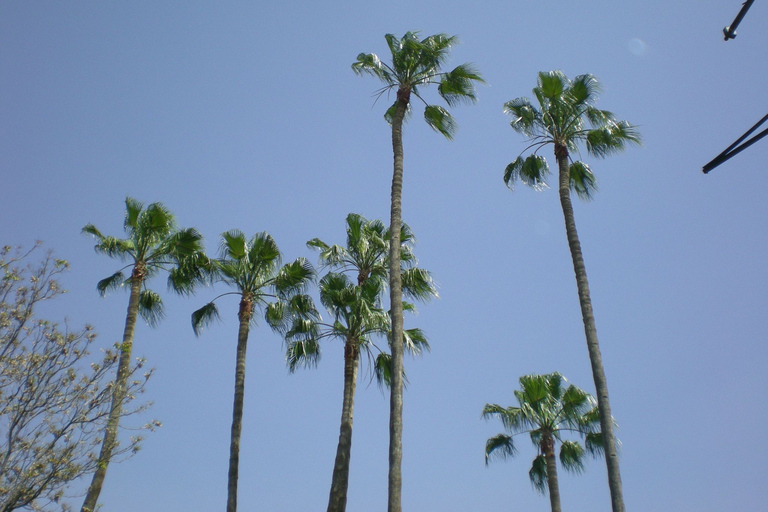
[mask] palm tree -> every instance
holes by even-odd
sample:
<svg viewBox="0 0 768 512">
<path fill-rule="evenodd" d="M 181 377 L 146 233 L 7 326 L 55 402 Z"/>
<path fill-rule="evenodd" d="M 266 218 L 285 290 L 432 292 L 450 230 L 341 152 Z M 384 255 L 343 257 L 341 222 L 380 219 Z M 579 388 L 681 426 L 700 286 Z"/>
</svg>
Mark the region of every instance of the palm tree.
<svg viewBox="0 0 768 512">
<path fill-rule="evenodd" d="M 205 264 L 206 258 L 202 251 L 202 236 L 194 229 L 178 229 L 172 213 L 160 203 L 152 203 L 144 210 L 143 204 L 129 197 L 125 199 L 126 209 L 124 228 L 129 237 L 122 239 L 104 235 L 92 224 L 85 225 L 82 232 L 96 237 L 95 251 L 128 262 L 126 266 L 98 283 L 97 288 L 102 297 L 110 290 L 122 287 L 130 287 L 130 294 L 122 342 L 119 347 L 119 363 L 113 390 L 109 416 L 99 456 L 97 469 L 93 476 L 82 507 L 82 512 L 94 512 L 106 474 L 107 468 L 116 445 L 117 431 L 126 392 L 127 380 L 131 371 L 130 366 L 135 327 L 138 313 L 153 327 L 163 316 L 162 302 L 159 295 L 145 287 L 146 281 L 161 271 L 169 272 L 168 286 L 178 293 L 189 294 L 202 277 L 200 266 Z M 126 278 L 122 272 L 130 268 L 130 277 Z"/>
<path fill-rule="evenodd" d="M 220 281 L 232 287 L 237 291 L 221 294 L 192 314 L 192 323 L 195 334 L 199 335 L 202 329 L 220 316 L 215 301 L 224 295 L 238 295 L 240 299 L 238 314 L 239 325 L 237 341 L 233 413 L 229 459 L 227 512 L 235 512 L 237 508 L 237 491 L 240 441 L 242 426 L 247 345 L 251 323 L 255 321 L 256 308 L 262 308 L 266 321 L 275 330 L 282 330 L 288 318 L 287 313 L 291 308 L 302 308 L 311 312 L 315 308 L 306 306 L 307 301 L 311 304 L 309 297 L 301 293 L 314 277 L 314 270 L 306 259 L 300 258 L 281 267 L 281 254 L 273 238 L 268 233 L 258 233 L 249 240 L 238 230 L 231 230 L 221 235 L 220 258 L 212 260 L 209 268 L 214 281 Z"/>
<path fill-rule="evenodd" d="M 521 389 L 514 392 L 519 406 L 506 408 L 496 404 L 486 404 L 481 415 L 485 418 L 498 417 L 509 434 L 502 433 L 488 439 L 485 451 L 486 465 L 491 457 L 496 456 L 503 459 L 515 455 L 518 450 L 513 440 L 516 435 L 528 433 L 538 451 L 528 475 L 535 489 L 543 494 L 548 488 L 552 512 L 561 512 L 555 449 L 556 443 L 560 444 L 560 462 L 566 470 L 579 473 L 584 469 L 585 450 L 579 442 L 561 439 L 563 433 L 576 433 L 585 439 L 586 451 L 593 455 L 601 454 L 603 448 L 599 425 L 599 413 L 592 396 L 573 385 L 564 388 L 565 379 L 558 373 L 543 375 L 527 375 L 519 379 Z"/>
<path fill-rule="evenodd" d="M 510 188 L 518 178 L 525 184 L 537 189 L 545 188 L 549 169 L 546 159 L 536 152 L 544 146 L 552 143 L 559 170 L 559 195 L 564 216 L 567 238 L 573 262 L 586 338 L 599 407 L 602 431 L 605 438 L 606 459 L 613 512 L 624 512 L 621 478 L 613 430 L 607 383 L 599 346 L 586 271 L 576 227 L 570 193 L 573 189 L 581 199 L 590 199 L 596 188 L 596 180 L 587 163 L 572 160 L 570 152 L 578 152 L 579 145 L 583 142 L 588 153 L 601 158 L 624 150 L 627 144 L 640 144 L 640 136 L 635 127 L 627 122 L 617 120 L 611 112 L 594 107 L 600 88 L 597 79 L 589 74 L 577 76 L 572 82 L 561 71 L 539 72 L 537 86 L 533 90 L 541 109 L 534 107 L 528 98 L 520 98 L 507 102 L 504 109 L 513 118 L 511 125 L 514 130 L 528 137 L 534 152 L 526 158 L 520 156 L 505 169 L 504 181 Z"/>
<path fill-rule="evenodd" d="M 428 125 L 451 140 L 456 128 L 456 123 L 448 111 L 441 106 L 428 104 L 421 95 L 421 87 L 436 84 L 440 95 L 450 107 L 464 101 L 475 102 L 474 82 L 482 82 L 481 76 L 468 64 L 460 65 L 448 73 L 441 70 L 451 48 L 457 41 L 457 37 L 438 34 L 419 40 L 418 33 L 408 32 L 400 39 L 389 33 L 385 36 L 392 58 L 392 65 L 382 62 L 376 54 L 360 53 L 352 67 L 353 71 L 359 75 L 370 74 L 380 79 L 385 84 L 379 91 L 379 96 L 391 90 L 396 90 L 396 100 L 384 115 L 391 126 L 394 161 L 391 195 L 390 235 L 391 239 L 389 265 L 393 343 L 392 348 L 393 381 L 391 393 L 388 498 L 388 512 L 401 512 L 402 418 L 403 382 L 402 378 L 403 354 L 402 337 L 403 327 L 402 287 L 398 247 L 399 232 L 402 220 L 401 207 L 403 176 L 403 159 L 402 126 L 409 109 L 412 94 L 426 105 L 424 115 Z"/>
<path fill-rule="evenodd" d="M 375 374 L 380 384 L 387 384 L 391 379 L 389 355 L 380 350 L 376 357 L 371 348 L 377 348 L 371 338 L 376 335 L 386 336 L 390 328 L 390 317 L 381 307 L 381 299 L 387 279 L 389 247 L 390 240 L 384 224 L 377 220 L 370 221 L 357 214 L 349 214 L 346 220 L 347 247 L 336 245 L 331 246 L 316 238 L 308 242 L 308 246 L 319 250 L 321 265 L 337 270 L 328 272 L 320 281 L 320 299 L 333 318 L 333 323 L 324 323 L 318 318 L 312 319 L 309 311 L 298 317 L 285 337 L 288 343 L 287 358 L 290 370 L 294 371 L 298 366 L 316 364 L 320 355 L 320 341 L 327 338 L 344 340 L 344 385 L 341 423 L 328 506 L 328 512 L 343 512 L 346 507 L 351 451 L 354 401 L 360 353 L 364 351 L 374 363 Z M 402 225 L 400 250 L 405 294 L 411 298 L 425 300 L 437 295 L 431 277 L 427 271 L 416 267 L 411 244 L 415 240 L 407 225 Z M 404 330 L 406 350 L 415 355 L 429 348 L 426 338 L 419 329 Z M 354 281 L 346 274 L 353 274 Z"/>
</svg>

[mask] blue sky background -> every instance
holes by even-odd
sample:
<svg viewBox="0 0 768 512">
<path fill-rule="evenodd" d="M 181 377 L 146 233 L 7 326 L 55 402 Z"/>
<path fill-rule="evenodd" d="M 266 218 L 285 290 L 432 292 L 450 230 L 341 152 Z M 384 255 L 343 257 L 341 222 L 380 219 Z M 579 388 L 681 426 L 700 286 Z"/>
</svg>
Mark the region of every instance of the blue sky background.
<svg viewBox="0 0 768 512">
<path fill-rule="evenodd" d="M 405 397 L 403 503 L 407 511 L 549 511 L 549 501 L 533 491 L 526 475 L 535 450 L 523 439 L 518 459 L 484 467 L 483 442 L 502 428 L 479 418 L 485 402 L 512 405 L 519 375 L 560 371 L 579 387 L 594 391 L 557 191 L 507 190 L 502 181 L 503 170 L 526 146 L 502 112 L 503 102 L 529 94 L 540 70 L 562 69 L 568 76 L 595 73 L 605 88 L 598 105 L 640 126 L 645 146 L 599 162 L 584 156 L 598 175 L 600 190 L 594 201 L 575 205 L 622 454 L 621 465 L 628 511 L 760 510 L 768 500 L 765 476 L 768 442 L 760 429 L 768 422 L 766 357 L 768 141 L 762 141 L 705 176 L 700 168 L 766 114 L 768 5 L 756 1 L 731 42 L 723 42 L 721 29 L 732 21 L 742 4 L 735 0 L 663 2 L 566 1 L 386 2 L 14 2 L 5 0 L 0 9 L 0 244 L 31 245 L 38 238 L 73 265 L 63 282 L 70 293 L 41 312 L 50 317 L 94 325 L 105 347 L 120 339 L 128 294 L 97 295 L 95 283 L 120 265 L 96 253 L 80 229 L 90 221 L 107 234 L 121 235 L 125 196 L 166 203 L 182 225 L 199 228 L 213 253 L 220 233 L 233 228 L 273 234 L 288 260 L 317 257 L 303 245 L 312 238 L 344 243 L 344 218 L 351 212 L 388 220 L 392 157 L 389 127 L 381 117 L 393 98 L 374 104 L 375 79 L 356 77 L 349 67 L 359 52 L 375 52 L 388 59 L 384 33 L 459 34 L 462 44 L 453 50 L 448 67 L 471 60 L 486 79 L 477 105 L 451 109 L 461 127 L 452 143 L 428 129 L 417 109 L 405 129 L 404 217 L 418 237 L 417 257 L 439 282 L 441 297 L 405 323 L 426 330 L 434 351 L 406 364 L 410 384 Z M 148 438 L 139 456 L 110 468 L 101 498 L 106 512 L 217 510 L 224 508 L 236 338 L 236 299 L 219 304 L 225 319 L 195 339 L 188 315 L 223 290 L 216 288 L 182 300 L 165 293 L 168 316 L 158 329 L 138 326 L 134 351 L 157 370 L 145 393 L 163 427 Z M 250 337 L 239 500 L 242 510 L 311 511 L 326 509 L 341 410 L 342 352 L 340 344 L 326 346 L 319 368 L 288 375 L 280 339 L 261 324 Z M 386 510 L 388 400 L 362 371 L 357 397 L 348 511 Z M 584 476 L 561 476 L 564 509 L 610 511 L 604 462 L 591 461 Z"/>
</svg>

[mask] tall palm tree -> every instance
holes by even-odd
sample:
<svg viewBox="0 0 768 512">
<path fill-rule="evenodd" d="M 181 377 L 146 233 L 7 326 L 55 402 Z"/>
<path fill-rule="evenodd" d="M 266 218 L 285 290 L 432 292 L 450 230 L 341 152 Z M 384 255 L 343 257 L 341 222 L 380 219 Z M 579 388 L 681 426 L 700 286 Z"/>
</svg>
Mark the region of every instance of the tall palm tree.
<svg viewBox="0 0 768 512">
<path fill-rule="evenodd" d="M 125 199 L 126 208 L 124 228 L 129 237 L 122 239 L 104 235 L 92 224 L 85 225 L 82 232 L 96 237 L 95 251 L 128 262 L 126 266 L 98 283 L 97 288 L 102 297 L 109 290 L 128 286 L 130 294 L 122 342 L 119 347 L 119 358 L 117 374 L 112 393 L 112 402 L 97 466 L 82 507 L 82 512 L 93 512 L 96 507 L 113 451 L 116 445 L 117 431 L 126 393 L 127 380 L 131 372 L 130 363 L 137 315 L 141 315 L 153 327 L 163 316 L 162 302 L 159 295 L 145 287 L 146 281 L 161 271 L 168 272 L 168 286 L 178 293 L 189 294 L 203 276 L 200 269 L 207 259 L 203 253 L 202 236 L 194 229 L 178 229 L 172 213 L 160 203 L 152 203 L 144 209 L 143 204 L 129 197 Z M 130 269 L 130 275 L 127 279 L 122 271 Z"/>
<path fill-rule="evenodd" d="M 482 82 L 481 76 L 469 65 L 463 64 L 448 72 L 441 70 L 451 48 L 457 41 L 456 37 L 438 33 L 420 40 L 417 32 L 407 32 L 401 39 L 389 33 L 385 37 L 393 59 L 391 64 L 383 63 L 376 54 L 360 53 L 352 66 L 353 71 L 360 75 L 371 74 L 385 83 L 379 92 L 379 96 L 393 90 L 397 91 L 395 101 L 385 114 L 385 119 L 391 124 L 394 162 L 391 195 L 390 238 L 390 288 L 393 342 L 392 347 L 392 365 L 393 379 L 391 392 L 388 494 L 388 512 L 400 512 L 402 508 L 401 501 L 402 477 L 401 473 L 402 451 L 403 347 L 402 343 L 403 321 L 402 290 L 398 245 L 402 214 L 403 157 L 402 126 L 411 104 L 411 94 L 425 104 L 424 116 L 428 125 L 451 140 L 456 128 L 456 123 L 448 111 L 442 106 L 428 104 L 421 95 L 421 88 L 433 84 L 438 85 L 438 92 L 449 106 L 476 100 L 474 82 Z"/>
<path fill-rule="evenodd" d="M 528 475 L 535 489 L 543 494 L 548 488 L 552 512 L 561 512 L 560 498 L 555 451 L 556 443 L 560 444 L 560 462 L 566 470 L 578 473 L 584 470 L 585 448 L 577 441 L 563 440 L 562 433 L 575 433 L 585 439 L 586 451 L 593 455 L 601 454 L 603 448 L 599 425 L 599 413 L 593 397 L 584 391 L 572 385 L 564 387 L 565 379 L 558 373 L 543 375 L 527 375 L 519 379 L 521 389 L 514 391 L 518 406 L 503 407 L 496 404 L 486 404 L 482 414 L 484 418 L 498 417 L 502 422 L 508 434 L 502 433 L 488 439 L 485 452 L 486 464 L 493 455 L 503 459 L 515 455 L 517 451 L 514 436 L 527 433 L 538 451 Z"/>
<path fill-rule="evenodd" d="M 233 413 L 229 459 L 227 512 L 235 512 L 237 508 L 237 491 L 240 441 L 242 428 L 246 363 L 246 352 L 250 326 L 255 321 L 257 308 L 263 309 L 267 323 L 275 330 L 282 330 L 288 318 L 287 313 L 292 307 L 302 307 L 310 312 L 314 309 L 303 304 L 312 300 L 301 293 L 314 278 L 314 270 L 306 259 L 300 258 L 281 267 L 281 254 L 273 238 L 267 233 L 258 233 L 249 240 L 240 230 L 231 230 L 221 235 L 220 258 L 211 261 L 209 268 L 214 280 L 225 283 L 236 290 L 218 296 L 192 314 L 192 323 L 195 334 L 199 336 L 201 329 L 220 317 L 215 301 L 224 295 L 236 295 L 240 297 L 238 316 L 239 324 L 237 344 Z"/>
<path fill-rule="evenodd" d="M 505 169 L 504 181 L 510 188 L 517 179 L 536 189 L 545 188 L 549 169 L 546 159 L 536 152 L 545 145 L 552 144 L 559 171 L 559 195 L 564 216 L 567 238 L 573 262 L 587 344 L 601 417 L 601 427 L 605 440 L 606 459 L 613 512 L 624 512 L 621 478 L 613 430 L 607 383 L 599 346 L 585 265 L 577 232 L 570 193 L 572 189 L 581 199 L 590 199 L 596 188 L 595 177 L 587 163 L 572 159 L 572 152 L 578 152 L 579 145 L 584 144 L 589 154 L 601 158 L 624 150 L 628 144 L 639 144 L 641 139 L 635 127 L 627 122 L 617 120 L 612 112 L 597 109 L 594 105 L 600 90 L 599 83 L 594 76 L 588 74 L 577 76 L 572 82 L 561 71 L 539 72 L 537 86 L 532 90 L 541 108 L 534 107 L 528 98 L 518 98 L 505 104 L 504 111 L 512 116 L 511 127 L 528 138 L 535 152 L 525 158 L 521 155 Z"/>
<path fill-rule="evenodd" d="M 308 242 L 308 246 L 319 250 L 321 266 L 337 270 L 328 272 L 320 281 L 320 299 L 333 318 L 333 323 L 324 323 L 318 318 L 313 319 L 307 314 L 297 317 L 292 328 L 285 334 L 288 344 L 287 357 L 290 370 L 294 371 L 298 366 L 315 364 L 320 356 L 320 341 L 327 338 L 344 340 L 344 388 L 340 432 L 327 511 L 332 512 L 343 512 L 346 508 L 351 452 L 354 402 L 360 353 L 366 353 L 374 362 L 375 374 L 380 384 L 391 381 L 390 359 L 386 353 L 380 350 L 378 356 L 373 355 L 372 348 L 376 348 L 372 336 L 386 336 L 390 328 L 390 316 L 381 308 L 381 299 L 387 279 L 390 240 L 384 224 L 377 220 L 368 220 L 357 214 L 348 214 L 347 221 L 347 247 L 336 245 L 331 246 L 316 238 Z M 412 247 L 414 238 L 407 225 L 402 225 L 400 251 L 405 295 L 413 299 L 426 300 L 437 294 L 429 272 L 416 267 Z M 417 355 L 429 347 L 423 333 L 418 329 L 404 330 L 406 350 Z"/>
</svg>

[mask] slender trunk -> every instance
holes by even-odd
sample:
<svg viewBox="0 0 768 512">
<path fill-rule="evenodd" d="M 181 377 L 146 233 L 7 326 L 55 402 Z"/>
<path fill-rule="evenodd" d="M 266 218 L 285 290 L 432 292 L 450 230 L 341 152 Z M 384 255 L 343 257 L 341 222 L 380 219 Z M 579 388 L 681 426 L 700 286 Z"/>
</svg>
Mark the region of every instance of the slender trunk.
<svg viewBox="0 0 768 512">
<path fill-rule="evenodd" d="M 351 455 L 353 420 L 353 414 L 359 351 L 358 340 L 347 340 L 344 351 L 344 380 L 343 403 L 339 438 L 332 479 L 328 508 L 327 512 L 344 512 L 346 508 L 348 486 Z"/>
<path fill-rule="evenodd" d="M 246 365 L 246 353 L 250 323 L 253 313 L 253 307 L 252 300 L 247 294 L 243 294 L 240 304 L 238 317 L 239 325 L 236 361 L 233 412 L 233 417 L 231 429 L 230 455 L 228 473 L 228 485 L 227 512 L 236 512 L 237 506 L 237 490 L 239 466 L 239 455 L 242 426 Z"/>
<path fill-rule="evenodd" d="M 541 442 L 541 448 L 545 457 L 547 473 L 547 482 L 552 512 L 561 512 L 561 504 L 559 490 L 559 484 L 557 472 L 556 459 L 554 448 L 554 439 L 551 432 L 544 432 Z"/>
<path fill-rule="evenodd" d="M 565 223 L 567 238 L 573 262 L 588 350 L 597 396 L 608 477 L 613 512 L 625 512 L 620 471 L 615 439 L 606 378 L 601 356 L 586 271 L 576 227 L 570 192 L 570 175 L 567 148 L 556 145 L 555 152 L 559 168 L 559 192 Z"/>
<path fill-rule="evenodd" d="M 133 269 L 131 279 L 131 288 L 122 343 L 120 343 L 118 369 L 113 389 L 110 411 L 98 460 L 97 466 L 80 512 L 95 512 L 113 450 L 116 444 L 117 433 L 126 391 L 127 381 L 130 374 L 131 354 L 142 283 L 146 275 L 146 271 L 143 263 L 136 263 Z"/>
<path fill-rule="evenodd" d="M 402 512 L 402 476 L 401 467 L 402 463 L 403 397 L 403 322 L 402 289 L 400 263 L 400 234 L 402 221 L 401 206 L 403 179 L 403 159 L 402 126 L 409 99 L 410 90 L 399 90 L 397 104 L 392 121 L 392 138 L 394 165 L 391 195 L 390 242 L 389 255 L 389 272 L 391 303 L 390 313 L 392 325 L 391 340 L 392 364 L 391 373 L 389 466 L 388 481 L 388 512 Z"/>
</svg>

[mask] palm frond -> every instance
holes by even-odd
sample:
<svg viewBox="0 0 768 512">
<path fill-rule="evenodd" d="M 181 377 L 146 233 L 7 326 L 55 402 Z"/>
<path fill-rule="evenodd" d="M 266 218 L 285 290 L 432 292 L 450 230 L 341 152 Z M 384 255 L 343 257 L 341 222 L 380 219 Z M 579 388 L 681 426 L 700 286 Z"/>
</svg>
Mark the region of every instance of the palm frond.
<svg viewBox="0 0 768 512">
<path fill-rule="evenodd" d="M 576 161 L 570 165 L 570 185 L 572 190 L 583 200 L 591 200 L 594 194 L 598 189 L 595 176 L 588 165 L 581 161 Z"/>
<path fill-rule="evenodd" d="M 99 238 L 93 249 L 98 253 L 124 261 L 135 258 L 135 247 L 133 241 L 129 239 L 121 239 L 110 236 Z"/>
<path fill-rule="evenodd" d="M 386 122 L 391 125 L 393 121 L 395 111 L 397 107 L 397 99 L 387 110 L 384 115 Z M 409 119 L 411 114 L 411 107 L 409 102 L 404 115 L 404 120 Z"/>
<path fill-rule="evenodd" d="M 168 288 L 181 295 L 192 295 L 198 286 L 210 284 L 215 280 L 217 273 L 217 268 L 213 261 L 208 258 L 203 252 L 197 252 L 184 257 L 173 267 L 169 270 L 168 281 Z"/>
<path fill-rule="evenodd" d="M 289 303 L 282 300 L 278 300 L 267 304 L 264 310 L 265 319 L 268 325 L 275 331 L 280 333 L 284 333 L 289 330 L 295 315 L 292 315 Z"/>
<path fill-rule="evenodd" d="M 455 68 L 451 71 L 442 75 L 438 88 L 439 93 L 450 107 L 462 103 L 473 103 L 477 101 L 475 86 L 475 82 L 483 82 L 483 80 L 477 71 L 469 64 L 463 64 Z"/>
<path fill-rule="evenodd" d="M 585 435 L 585 445 L 587 450 L 591 455 L 596 457 L 604 455 L 604 440 L 601 432 L 594 432 Z"/>
<path fill-rule="evenodd" d="M 565 90 L 569 85 L 569 81 L 562 72 L 558 70 L 546 72 L 539 72 L 537 84 L 537 88 L 544 100 L 555 101 L 559 100 Z"/>
<path fill-rule="evenodd" d="M 541 121 L 541 113 L 533 106 L 528 98 L 520 97 L 505 103 L 503 111 L 514 119 L 509 123 L 514 130 L 528 137 L 534 137 L 536 134 L 537 126 Z"/>
<path fill-rule="evenodd" d="M 437 105 L 428 105 L 425 109 L 424 116 L 427 123 L 431 128 L 445 136 L 448 140 L 452 139 L 457 129 L 457 125 L 454 119 L 446 109 Z"/>
<path fill-rule="evenodd" d="M 144 320 L 152 327 L 156 327 L 161 319 L 165 316 L 164 308 L 162 300 L 159 294 L 151 290 L 143 290 L 140 295 L 139 300 L 139 313 Z"/>
<path fill-rule="evenodd" d="M 517 452 L 517 449 L 511 436 L 504 434 L 498 434 L 486 440 L 485 451 L 485 464 L 488 465 L 489 461 L 493 459 L 505 460 L 515 456 Z"/>
<path fill-rule="evenodd" d="M 641 137 L 636 127 L 625 121 L 618 121 L 620 122 L 610 123 L 600 128 L 590 130 L 587 135 L 586 142 L 587 149 L 590 154 L 602 158 L 623 151 L 627 144 L 641 145 Z"/>
<path fill-rule="evenodd" d="M 596 77 L 590 74 L 584 74 L 574 78 L 570 85 L 567 92 L 569 96 L 569 103 L 576 105 L 589 105 L 595 102 L 601 90 L 601 87 Z"/>
<path fill-rule="evenodd" d="M 524 159 L 520 156 L 506 167 L 504 175 L 504 182 L 511 190 L 514 184 L 518 179 L 528 186 L 535 190 L 540 191 L 548 187 L 546 180 L 549 175 L 549 167 L 545 158 L 536 154 L 532 154 Z"/>
<path fill-rule="evenodd" d="M 119 288 L 125 284 L 126 280 L 124 275 L 121 271 L 117 271 L 112 275 L 104 279 L 100 280 L 97 284 L 97 290 L 101 296 L 105 296 L 108 291 L 114 290 Z"/>
<path fill-rule="evenodd" d="M 616 121 L 613 113 L 606 110 L 600 110 L 593 106 L 589 106 L 584 109 L 584 113 L 591 126 L 595 128 L 600 128 Z"/>
<path fill-rule="evenodd" d="M 282 267 L 275 277 L 274 282 L 275 289 L 281 297 L 285 298 L 293 294 L 303 292 L 315 277 L 315 271 L 311 264 L 306 258 L 301 257 L 292 262 Z"/>
<path fill-rule="evenodd" d="M 129 230 L 133 238 L 140 241 L 142 246 L 140 249 L 145 255 L 153 247 L 161 244 L 168 236 L 176 231 L 176 222 L 174 216 L 167 207 L 160 203 L 152 203 L 143 211 L 139 214 L 135 224 Z"/>
<path fill-rule="evenodd" d="M 585 452 L 583 447 L 578 442 L 572 441 L 563 441 L 561 445 L 559 456 L 562 467 L 568 471 L 578 474 L 582 473 L 585 470 L 584 459 Z"/>
<path fill-rule="evenodd" d="M 276 243 L 273 237 L 265 232 L 261 232 L 254 235 L 249 241 L 248 258 L 249 265 L 255 270 L 264 275 L 271 275 L 279 268 L 282 262 L 282 256 Z"/>
<path fill-rule="evenodd" d="M 401 274 L 402 284 L 402 290 L 404 295 L 409 298 L 426 302 L 434 297 L 439 297 L 434 281 L 430 272 L 421 268 L 415 267 L 404 270 Z"/>
<path fill-rule="evenodd" d="M 286 352 L 286 361 L 290 372 L 294 372 L 299 366 L 308 367 L 316 367 L 321 357 L 320 344 L 314 339 L 306 339 L 294 341 L 288 344 Z"/>
<path fill-rule="evenodd" d="M 131 233 L 137 226 L 139 217 L 143 209 L 143 204 L 134 198 L 126 197 L 125 203 L 126 207 L 126 211 L 124 221 L 124 228 L 126 232 Z"/>
<path fill-rule="evenodd" d="M 246 236 L 243 232 L 237 229 L 232 229 L 221 234 L 221 239 L 219 251 L 221 258 L 228 258 L 234 260 L 242 260 L 246 258 L 248 251 L 248 244 Z"/>
<path fill-rule="evenodd" d="M 82 228 L 81 233 L 84 234 L 89 234 L 95 237 L 99 240 L 105 238 L 103 234 L 97 229 L 95 225 L 90 223 Z"/>
<path fill-rule="evenodd" d="M 417 356 L 421 355 L 424 350 L 429 351 L 431 350 L 427 337 L 421 329 L 415 328 L 403 330 L 404 350 L 412 355 Z"/>
<path fill-rule="evenodd" d="M 208 326 L 216 320 L 220 320 L 220 314 L 214 302 L 210 302 L 192 313 L 191 318 L 193 330 L 196 336 L 199 336 L 203 329 Z"/>
<path fill-rule="evenodd" d="M 380 352 L 374 360 L 373 371 L 375 379 L 379 388 L 383 390 L 385 389 L 390 389 L 392 380 L 392 367 L 391 354 L 384 352 Z M 404 388 L 407 388 L 408 384 L 407 376 L 404 367 L 402 376 Z"/>
<path fill-rule="evenodd" d="M 363 75 L 368 74 L 376 77 L 388 84 L 394 84 L 395 81 L 389 69 L 382 62 L 376 54 L 370 53 L 359 53 L 356 60 L 352 65 L 352 70 L 358 75 Z"/>
<path fill-rule="evenodd" d="M 548 482 L 545 456 L 540 454 L 533 461 L 531 469 L 529 471 L 529 478 L 535 490 L 541 494 L 545 494 L 548 489 Z"/>
</svg>

